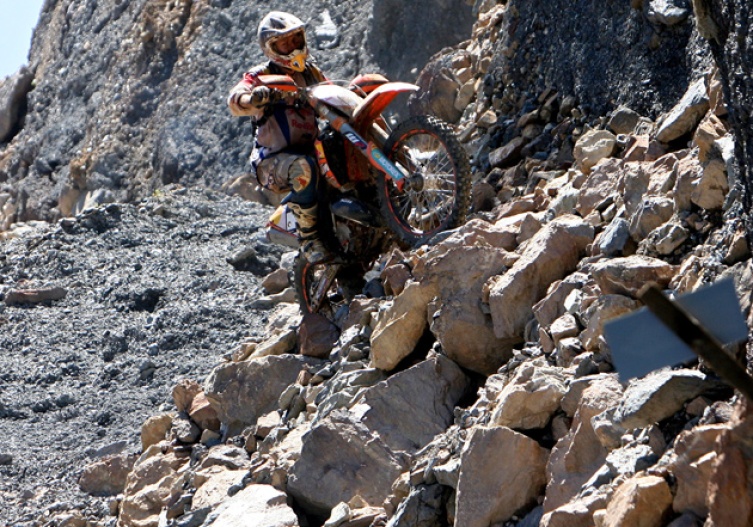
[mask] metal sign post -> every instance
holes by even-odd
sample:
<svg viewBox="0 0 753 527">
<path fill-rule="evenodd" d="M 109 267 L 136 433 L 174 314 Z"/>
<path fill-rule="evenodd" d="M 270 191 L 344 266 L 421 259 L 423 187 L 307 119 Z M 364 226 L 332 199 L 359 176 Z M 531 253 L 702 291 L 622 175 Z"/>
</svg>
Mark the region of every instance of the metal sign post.
<svg viewBox="0 0 753 527">
<path fill-rule="evenodd" d="M 724 350 L 724 345 L 747 340 L 748 329 L 739 307 L 739 303 L 732 279 L 727 279 L 672 300 L 668 299 L 656 285 L 650 284 L 643 287 L 638 296 L 647 307 L 605 323 L 604 332 L 612 352 L 614 365 L 623 380 L 644 375 L 658 368 L 678 365 L 694 359 L 696 355 L 702 357 L 717 374 L 753 402 L 753 379 L 739 363 Z"/>
</svg>

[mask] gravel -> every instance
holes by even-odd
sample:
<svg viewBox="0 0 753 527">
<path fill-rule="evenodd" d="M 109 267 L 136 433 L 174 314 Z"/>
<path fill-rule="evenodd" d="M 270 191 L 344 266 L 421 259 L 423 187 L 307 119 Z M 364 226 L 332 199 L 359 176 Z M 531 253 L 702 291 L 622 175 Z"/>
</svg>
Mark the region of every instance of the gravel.
<svg viewBox="0 0 753 527">
<path fill-rule="evenodd" d="M 251 308 L 251 300 L 260 294 L 260 277 L 277 268 L 282 249 L 264 242 L 263 227 L 271 209 L 210 191 L 172 188 L 137 204 L 110 204 L 52 224 L 35 223 L 15 229 L 17 236 L 0 242 L 0 503 L 0 525 L 37 526 L 54 511 L 76 508 L 103 519 L 108 518 L 108 500 L 84 495 L 77 486 L 82 469 L 100 456 L 140 452 L 140 426 L 150 416 L 173 409 L 172 387 L 184 377 L 202 382 L 211 369 L 243 339 L 262 333 L 268 313 Z M 63 287 L 65 298 L 22 304 L 8 301 L 10 291 Z M 232 255 L 244 254 L 241 266 Z"/>
</svg>

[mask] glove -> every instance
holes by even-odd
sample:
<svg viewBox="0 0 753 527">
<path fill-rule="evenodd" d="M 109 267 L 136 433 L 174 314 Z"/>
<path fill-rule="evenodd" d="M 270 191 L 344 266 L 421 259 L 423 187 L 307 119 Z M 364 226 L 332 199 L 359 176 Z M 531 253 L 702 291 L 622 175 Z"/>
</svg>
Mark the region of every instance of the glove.
<svg viewBox="0 0 753 527">
<path fill-rule="evenodd" d="M 253 105 L 258 107 L 266 105 L 270 102 L 271 96 L 271 89 L 266 86 L 260 86 L 255 88 L 251 93 L 250 102 Z"/>
<path fill-rule="evenodd" d="M 279 101 L 282 95 L 278 90 L 272 89 L 266 86 L 258 86 L 252 90 L 249 96 L 248 103 L 256 107 L 261 107 Z"/>
</svg>

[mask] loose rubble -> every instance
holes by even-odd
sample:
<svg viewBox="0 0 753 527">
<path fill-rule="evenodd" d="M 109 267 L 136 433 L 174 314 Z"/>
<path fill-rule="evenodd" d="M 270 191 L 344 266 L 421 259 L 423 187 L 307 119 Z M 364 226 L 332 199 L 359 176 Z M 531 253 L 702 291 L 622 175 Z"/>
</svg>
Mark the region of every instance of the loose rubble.
<svg viewBox="0 0 753 527">
<path fill-rule="evenodd" d="M 750 254 L 746 247 L 730 257 L 732 240 L 740 240 L 727 163 L 716 164 L 729 138 L 719 107 L 707 104 L 718 96 L 712 74 L 690 86 L 677 105 L 656 123 L 623 107 L 599 129 L 568 116 L 579 112 L 565 96 L 549 91 L 507 125 L 515 135 L 505 144 L 476 157 L 476 189 L 489 197 L 477 201 L 473 219 L 435 243 L 410 252 L 386 255 L 380 272 L 387 298 L 357 297 L 330 353 L 315 359 L 296 354 L 308 320 L 271 329 L 265 341 L 253 343 L 254 350 L 271 346 L 272 352 L 236 354 L 203 382 L 204 393 L 220 421 L 218 444 L 180 441 L 174 424 L 159 450 L 135 463 L 135 471 L 161 460 L 162 509 L 170 525 L 182 525 L 201 510 L 190 504 L 207 484 L 195 477 L 210 464 L 227 477 L 228 495 L 198 525 L 216 525 L 238 492 L 266 492 L 271 486 L 283 493 L 298 515 L 288 525 L 369 526 L 436 525 L 600 525 L 746 525 L 745 514 L 732 520 L 723 496 L 750 496 L 745 479 L 721 475 L 730 462 L 745 463 L 734 439 L 747 424 L 748 405 L 705 368 L 662 370 L 628 383 L 619 382 L 603 332 L 606 321 L 639 308 L 638 291 L 649 281 L 682 294 L 732 274 L 748 317 L 751 291 Z M 139 491 L 126 489 L 118 525 L 158 525 L 158 513 L 135 502 Z M 476 122 L 464 139 L 469 145 L 497 132 L 492 121 L 485 129 Z M 287 287 L 279 269 L 264 279 L 277 292 Z M 231 447 L 233 462 L 209 461 Z M 277 346 L 281 331 L 292 339 L 288 346 Z M 458 61 L 455 76 L 470 64 Z M 280 505 L 273 502 L 265 510 L 270 515 Z M 686 136 L 688 144 L 677 147 L 677 138 Z"/>
</svg>

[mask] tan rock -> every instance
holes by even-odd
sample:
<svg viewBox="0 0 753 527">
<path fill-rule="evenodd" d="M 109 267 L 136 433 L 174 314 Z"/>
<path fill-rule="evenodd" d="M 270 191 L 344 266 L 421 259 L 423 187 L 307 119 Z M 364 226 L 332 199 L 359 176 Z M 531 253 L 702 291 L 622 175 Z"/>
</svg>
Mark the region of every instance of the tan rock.
<svg viewBox="0 0 753 527">
<path fill-rule="evenodd" d="M 672 190 L 676 182 L 676 177 L 677 167 L 679 160 L 675 153 L 670 153 L 662 156 L 652 163 L 650 170 L 649 180 L 647 188 L 647 194 L 653 196 L 664 196 Z"/>
<path fill-rule="evenodd" d="M 679 138 L 688 133 L 692 132 L 709 109 L 709 102 L 705 86 L 705 80 L 701 77 L 691 85 L 678 103 L 666 114 L 659 120 L 656 138 L 665 143 Z"/>
<path fill-rule="evenodd" d="M 206 507 L 215 507 L 228 499 L 228 490 L 232 486 L 241 482 L 248 471 L 244 470 L 231 470 L 219 467 L 214 467 L 206 472 L 210 475 L 198 488 L 192 499 L 192 509 L 197 510 Z"/>
<path fill-rule="evenodd" d="M 594 228 L 575 216 L 563 216 L 550 222 L 520 248 L 521 258 L 503 275 L 490 279 L 484 287 L 487 292 L 495 334 L 498 338 L 509 339 L 522 338 L 525 325 L 532 315 L 532 306 L 545 296 L 550 284 L 573 271 L 586 247 L 594 238 Z"/>
<path fill-rule="evenodd" d="M 276 294 L 281 292 L 287 288 L 290 284 L 290 282 L 287 269 L 277 269 L 268 275 L 262 280 L 261 284 L 267 294 Z"/>
<path fill-rule="evenodd" d="M 696 180 L 691 196 L 691 201 L 701 207 L 707 210 L 720 210 L 724 204 L 724 201 L 729 190 L 729 185 L 726 166 L 723 160 L 715 158 L 709 161 L 703 166 L 700 179 Z"/>
<path fill-rule="evenodd" d="M 629 136 L 622 159 L 627 162 L 639 161 L 645 161 L 647 152 L 649 147 L 650 139 L 649 135 L 632 135 L 634 136 Z"/>
<path fill-rule="evenodd" d="M 643 476 L 630 479 L 618 487 L 606 509 L 604 527 L 661 527 L 666 524 L 666 520 L 671 516 L 672 494 L 669 486 L 663 478 L 656 476 Z"/>
<path fill-rule="evenodd" d="M 406 284 L 412 276 L 410 268 L 406 265 L 402 263 L 398 263 L 390 266 L 386 266 L 381 273 L 381 277 L 384 288 L 387 295 L 396 296 L 402 292 Z"/>
<path fill-rule="evenodd" d="M 119 455 L 109 456 L 89 464 L 85 467 L 79 479 L 79 486 L 82 491 L 93 496 L 114 496 L 123 492 L 125 488 L 127 477 L 136 462 L 136 455 L 120 454 Z"/>
<path fill-rule="evenodd" d="M 260 416 L 277 409 L 280 395 L 287 387 L 296 382 L 301 371 L 310 368 L 321 368 L 322 361 L 297 355 L 268 356 L 258 360 L 235 363 L 225 363 L 218 366 L 213 370 L 205 382 L 204 389 L 207 397 L 216 410 L 221 421 L 229 427 L 231 433 L 240 433 L 245 427 L 254 425 Z"/>
<path fill-rule="evenodd" d="M 165 439 L 172 426 L 173 418 L 172 414 L 167 413 L 150 417 L 143 423 L 141 430 L 141 439 L 142 451 L 146 451 L 150 447 Z"/>
<path fill-rule="evenodd" d="M 750 459 L 753 459 L 753 445 L 751 439 L 753 432 L 752 406 L 748 401 L 737 405 L 728 430 L 719 437 L 718 447 L 719 457 L 708 487 L 708 503 L 709 512 L 707 523 L 708 527 L 749 527 L 753 522 L 753 487 L 751 483 L 751 466 Z"/>
<path fill-rule="evenodd" d="M 517 368 L 513 377 L 500 393 L 497 398 L 497 405 L 492 414 L 491 421 L 495 425 L 524 430 L 544 428 L 558 409 L 560 402 L 567 390 L 566 385 L 568 378 L 563 369 L 526 363 Z"/>
<path fill-rule="evenodd" d="M 580 492 L 581 488 L 605 463 L 608 451 L 601 443 L 593 428 L 592 419 L 603 412 L 617 407 L 621 399 L 623 388 L 615 376 L 601 376 L 598 382 L 593 382 L 582 391 L 569 433 L 557 442 L 551 453 L 547 467 L 548 482 L 544 502 L 544 513 L 550 512 L 566 504 Z"/>
<path fill-rule="evenodd" d="M 647 239 L 641 242 L 640 246 L 645 247 L 654 252 L 660 255 L 666 256 L 671 254 L 689 238 L 689 233 L 681 224 L 671 221 L 658 227 L 648 235 Z"/>
<path fill-rule="evenodd" d="M 715 442 L 729 426 L 716 424 L 697 427 L 691 430 L 681 432 L 674 442 L 675 458 L 671 464 L 670 469 L 676 480 L 676 487 L 673 505 L 675 512 L 692 512 L 699 517 L 706 517 L 708 513 L 708 507 L 706 502 L 708 494 L 708 483 L 715 468 L 717 460 L 717 454 L 715 450 Z"/>
<path fill-rule="evenodd" d="M 621 173 L 622 161 L 617 159 L 611 159 L 599 164 L 588 176 L 579 190 L 577 210 L 582 217 L 585 217 L 593 211 L 598 205 L 617 192 L 619 178 Z"/>
<path fill-rule="evenodd" d="M 574 146 L 573 153 L 575 160 L 575 166 L 579 168 L 584 174 L 589 174 L 594 166 L 598 164 L 601 160 L 609 157 L 613 154 L 616 144 L 616 136 L 607 130 L 591 130 L 580 137 Z"/>
<path fill-rule="evenodd" d="M 118 527 L 158 527 L 160 512 L 171 500 L 175 499 L 182 493 L 187 473 L 180 470 L 184 465 L 188 465 L 191 461 L 185 456 L 178 456 L 173 453 L 163 455 L 160 448 L 155 445 L 145 452 L 137 462 L 128 477 L 118 520 Z"/>
<path fill-rule="evenodd" d="M 202 391 L 201 387 L 197 381 L 189 379 L 183 379 L 176 384 L 172 392 L 173 400 L 179 412 L 187 412 L 191 407 L 194 398 Z"/>
<path fill-rule="evenodd" d="M 632 216 L 639 210 L 643 203 L 644 197 L 647 191 L 653 169 L 653 163 L 645 162 L 641 163 L 624 163 L 623 168 L 622 176 L 619 181 L 618 188 L 618 192 L 624 203 L 628 218 Z"/>
<path fill-rule="evenodd" d="M 752 255 L 746 239 L 745 233 L 741 230 L 737 230 L 733 235 L 723 261 L 725 264 L 730 266 L 747 259 Z"/>
<path fill-rule="evenodd" d="M 726 127 L 716 115 L 712 113 L 708 113 L 701 122 L 695 132 L 693 139 L 693 144 L 698 147 L 698 158 L 701 163 L 707 162 L 711 151 L 714 146 L 714 142 L 727 134 Z"/>
<path fill-rule="evenodd" d="M 577 499 L 562 506 L 544 515 L 538 527 L 594 527 L 594 520 L 593 516 L 596 511 L 604 508 L 607 504 L 607 500 L 605 496 L 599 493 L 595 493 Z"/>
<path fill-rule="evenodd" d="M 589 306 L 584 317 L 587 321 L 587 326 L 581 335 L 580 340 L 583 346 L 586 351 L 597 351 L 603 338 L 603 328 L 606 322 L 637 309 L 642 305 L 637 301 L 623 295 L 611 294 L 598 297 L 596 301 Z"/>
<path fill-rule="evenodd" d="M 551 325 L 549 330 L 555 345 L 564 338 L 573 337 L 577 336 L 581 332 L 576 319 L 571 313 L 566 313 L 554 321 Z"/>
<path fill-rule="evenodd" d="M 691 197 L 697 186 L 697 181 L 701 178 L 702 168 L 696 156 L 687 156 L 679 161 L 677 165 L 675 185 L 672 192 L 675 203 L 675 212 L 686 211 L 690 209 L 693 203 Z"/>
<path fill-rule="evenodd" d="M 474 79 L 471 78 L 466 80 L 458 91 L 454 104 L 455 110 L 464 111 L 474 98 L 476 94 Z"/>
<path fill-rule="evenodd" d="M 269 485 L 254 484 L 247 487 L 227 500 L 215 511 L 217 515 L 212 524 L 225 527 L 244 527 L 253 526 L 276 527 L 298 527 L 299 523 L 295 512 L 287 504 L 286 494 Z"/>
<path fill-rule="evenodd" d="M 666 287 L 677 271 L 677 267 L 655 258 L 637 255 L 633 255 L 628 257 L 604 259 L 593 264 L 589 268 L 596 283 L 604 294 L 618 294 L 635 297 L 640 289 L 647 283 L 655 283 L 661 287 Z"/>
<path fill-rule="evenodd" d="M 272 334 L 264 341 L 258 344 L 247 360 L 255 360 L 270 356 L 279 356 L 291 352 L 296 346 L 298 342 L 298 335 L 295 329 L 284 329 L 276 331 Z"/>
<path fill-rule="evenodd" d="M 675 205 L 673 200 L 669 198 L 661 196 L 650 196 L 646 197 L 630 220 L 629 231 L 633 239 L 638 242 L 646 238 L 650 232 L 659 227 L 671 219 L 673 215 Z"/>
<path fill-rule="evenodd" d="M 396 478 L 408 468 L 407 456 L 394 452 L 377 433 L 370 430 L 350 413 L 344 413 L 333 418 L 329 416 L 318 421 L 306 436 L 306 441 L 300 457 L 289 472 L 287 490 L 304 511 L 324 517 L 339 503 L 348 500 L 358 493 L 371 506 L 381 505 L 387 497 Z"/>
<path fill-rule="evenodd" d="M 437 247 L 428 253 L 414 270 L 414 276 L 422 285 L 433 289 L 435 299 L 429 305 L 431 323 L 430 328 L 441 344 L 446 355 L 465 368 L 487 375 L 493 373 L 511 357 L 512 342 L 497 338 L 494 333 L 492 323 L 479 302 L 484 285 L 489 278 L 505 271 L 511 263 L 510 255 L 506 250 L 484 245 L 456 246 L 451 242 Z"/>
<path fill-rule="evenodd" d="M 545 485 L 545 466 L 548 452 L 539 446 L 537 442 L 508 428 L 503 427 L 479 428 L 472 431 L 461 454 L 461 464 L 456 501 L 456 513 L 454 525 L 458 527 L 484 527 L 507 520 L 517 511 L 534 503 Z"/>
<path fill-rule="evenodd" d="M 4 303 L 8 306 L 14 306 L 24 304 L 35 304 L 60 300 L 66 297 L 68 291 L 64 288 L 60 287 L 43 287 L 45 288 L 25 289 L 12 289 L 5 294 Z"/>
<path fill-rule="evenodd" d="M 566 312 L 565 300 L 572 291 L 583 286 L 588 276 L 581 273 L 574 273 L 563 280 L 557 281 L 551 284 L 545 297 L 543 298 L 533 306 L 533 311 L 534 315 L 541 326 L 549 326 L 558 318 Z"/>
<path fill-rule="evenodd" d="M 189 417 L 203 430 L 211 430 L 218 431 L 220 428 L 220 422 L 216 410 L 212 407 L 203 390 L 195 396 L 188 411 Z"/>
<path fill-rule="evenodd" d="M 728 110 L 723 91 L 723 85 L 719 69 L 715 67 L 708 76 L 708 90 L 710 107 L 710 111 L 716 115 L 722 117 L 728 115 Z"/>
<path fill-rule="evenodd" d="M 371 366 L 388 371 L 394 369 L 400 361 L 411 353 L 428 325 L 427 316 L 427 306 L 435 294 L 432 288 L 423 286 L 416 282 L 409 282 L 401 294 L 396 297 L 391 305 L 378 315 L 376 326 L 370 338 L 371 346 Z"/>
<path fill-rule="evenodd" d="M 461 227 L 447 239 L 443 244 L 460 246 L 469 245 L 485 245 L 510 251 L 514 250 L 518 245 L 516 239 L 519 229 L 519 225 L 515 222 L 503 221 L 499 221 L 495 223 L 490 223 L 480 219 L 474 218 Z M 511 255 L 507 258 L 513 258 L 516 256 Z"/>
</svg>

